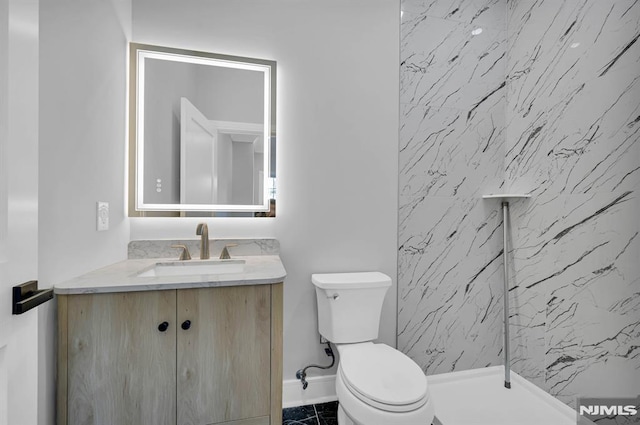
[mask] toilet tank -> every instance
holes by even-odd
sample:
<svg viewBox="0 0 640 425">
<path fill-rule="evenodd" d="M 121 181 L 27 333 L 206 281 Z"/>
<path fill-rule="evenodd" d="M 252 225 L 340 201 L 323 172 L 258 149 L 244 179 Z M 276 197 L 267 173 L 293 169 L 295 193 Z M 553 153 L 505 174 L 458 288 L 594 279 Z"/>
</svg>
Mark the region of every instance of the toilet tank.
<svg viewBox="0 0 640 425">
<path fill-rule="evenodd" d="M 316 289 L 318 312 L 319 331 L 322 336 L 334 343 L 354 343 L 375 340 L 378 336 L 382 305 L 387 291 L 391 284 L 391 277 L 379 272 L 363 272 L 361 273 L 344 273 L 312 274 L 312 281 Z"/>
</svg>

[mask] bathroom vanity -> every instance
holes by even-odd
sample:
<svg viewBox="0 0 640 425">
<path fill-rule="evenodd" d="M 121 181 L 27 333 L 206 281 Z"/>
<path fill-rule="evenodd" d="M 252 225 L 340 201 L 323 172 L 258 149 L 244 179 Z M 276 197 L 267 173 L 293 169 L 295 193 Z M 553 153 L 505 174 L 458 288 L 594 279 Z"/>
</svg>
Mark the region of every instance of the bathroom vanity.
<svg viewBox="0 0 640 425">
<path fill-rule="evenodd" d="M 193 424 L 273 425 L 282 423 L 282 293 L 285 271 L 277 255 L 237 257 L 232 268 L 215 271 L 216 266 L 227 267 L 230 261 L 211 260 L 204 266 L 213 268 L 202 273 L 196 270 L 201 260 L 175 263 L 153 259 L 126 260 L 56 286 L 59 319 L 58 376 L 58 424 L 180 425 Z M 173 271 L 168 275 L 147 276 L 150 269 L 180 267 L 189 264 L 184 273 Z"/>
</svg>

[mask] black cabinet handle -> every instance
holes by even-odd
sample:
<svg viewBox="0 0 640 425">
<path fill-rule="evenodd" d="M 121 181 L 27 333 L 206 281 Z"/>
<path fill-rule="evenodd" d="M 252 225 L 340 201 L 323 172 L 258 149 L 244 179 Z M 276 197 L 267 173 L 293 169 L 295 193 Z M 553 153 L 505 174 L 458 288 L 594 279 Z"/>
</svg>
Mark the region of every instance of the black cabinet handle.
<svg viewBox="0 0 640 425">
<path fill-rule="evenodd" d="M 191 326 L 191 322 L 190 320 L 186 320 L 181 324 L 181 328 L 184 330 L 188 330 Z"/>
<path fill-rule="evenodd" d="M 169 325 L 169 323 L 165 321 L 158 325 L 158 329 L 160 332 L 164 332 L 168 329 Z"/>
</svg>

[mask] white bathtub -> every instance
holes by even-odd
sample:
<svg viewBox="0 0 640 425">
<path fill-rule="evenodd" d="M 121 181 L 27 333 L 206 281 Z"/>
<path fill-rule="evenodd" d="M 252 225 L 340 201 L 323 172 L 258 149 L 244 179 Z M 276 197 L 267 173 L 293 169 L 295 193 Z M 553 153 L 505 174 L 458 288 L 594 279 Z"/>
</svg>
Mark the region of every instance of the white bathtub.
<svg viewBox="0 0 640 425">
<path fill-rule="evenodd" d="M 577 421 L 576 411 L 512 371 L 511 374 L 511 389 L 504 388 L 504 368 L 500 366 L 428 376 L 429 390 L 434 403 L 436 419 L 435 425 L 576 425 Z"/>
</svg>

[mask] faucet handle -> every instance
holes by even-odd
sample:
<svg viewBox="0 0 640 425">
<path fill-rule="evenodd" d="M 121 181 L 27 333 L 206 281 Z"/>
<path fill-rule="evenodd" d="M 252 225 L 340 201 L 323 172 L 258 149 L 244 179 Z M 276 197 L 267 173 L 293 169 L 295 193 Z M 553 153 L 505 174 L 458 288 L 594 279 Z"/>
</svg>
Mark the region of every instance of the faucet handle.
<svg viewBox="0 0 640 425">
<path fill-rule="evenodd" d="M 228 248 L 237 246 L 239 244 L 226 244 L 222 250 L 219 259 L 229 259 L 231 258 L 229 253 Z"/>
<path fill-rule="evenodd" d="M 191 256 L 190 254 L 187 246 L 183 244 L 178 244 L 170 246 L 173 248 L 177 248 L 182 249 L 179 259 L 181 261 L 187 260 L 191 260 Z"/>
</svg>

